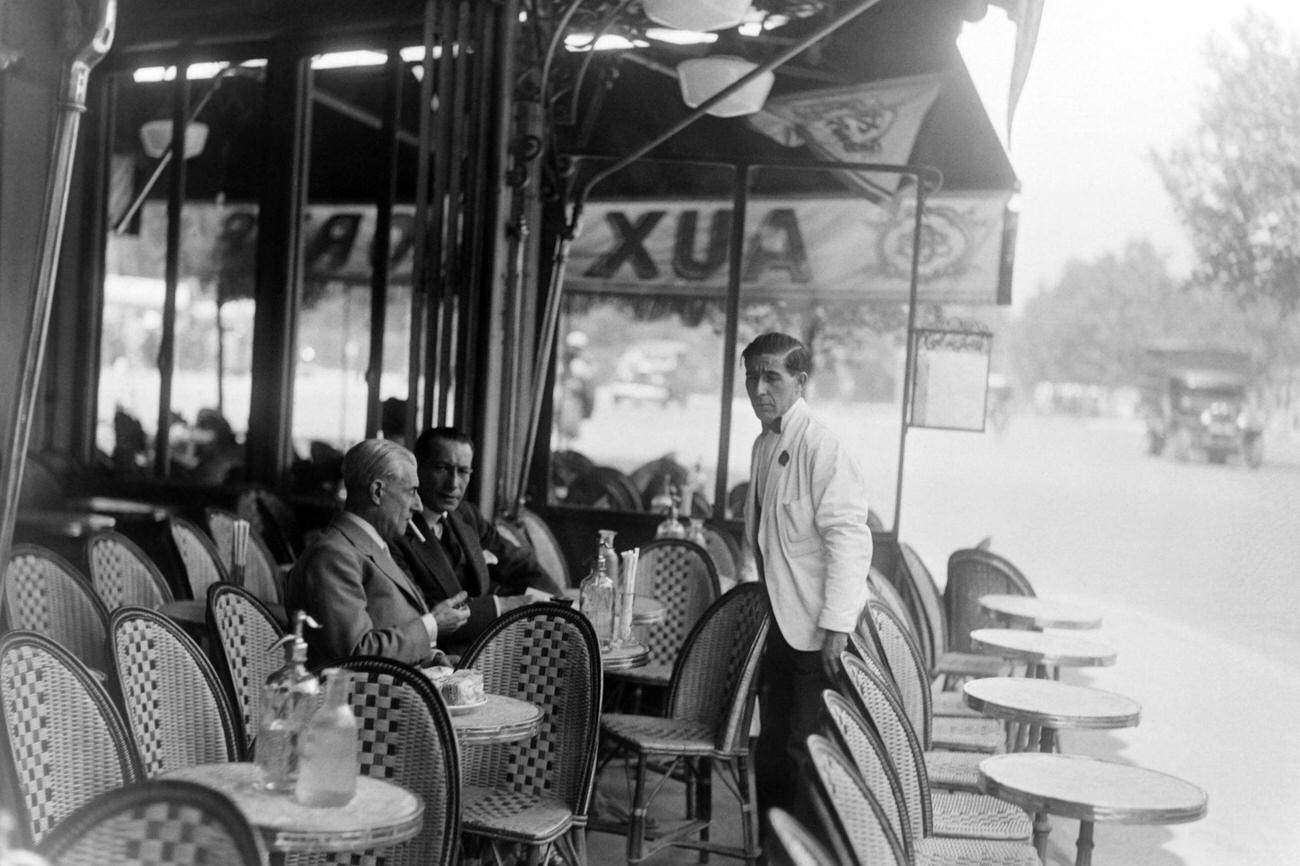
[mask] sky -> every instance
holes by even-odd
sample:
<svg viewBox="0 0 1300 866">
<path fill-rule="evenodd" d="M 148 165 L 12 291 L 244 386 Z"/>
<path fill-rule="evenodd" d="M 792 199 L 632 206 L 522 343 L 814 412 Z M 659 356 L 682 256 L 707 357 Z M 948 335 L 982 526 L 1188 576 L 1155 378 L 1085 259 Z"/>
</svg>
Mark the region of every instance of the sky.
<svg viewBox="0 0 1300 866">
<path fill-rule="evenodd" d="M 1109 252 L 1120 253 L 1129 240 L 1149 238 L 1177 276 L 1188 273 L 1192 251 L 1147 155 L 1153 150 L 1163 152 L 1193 131 L 1199 95 L 1208 82 L 1203 49 L 1212 33 L 1223 33 L 1252 6 L 1271 16 L 1290 32 L 1300 32 L 1300 0 L 1050 0 L 1046 0 L 1038 40 L 1028 81 L 1018 104 L 1009 147 L 1012 163 L 1021 182 L 1019 232 L 1013 288 L 1013 306 L 1018 308 L 1043 285 L 1054 286 L 1070 259 L 1092 260 Z M 993 6 L 982 20 L 966 26 L 958 43 L 996 128 L 1005 138 L 1006 99 L 1016 30 L 1001 10 Z"/>
</svg>

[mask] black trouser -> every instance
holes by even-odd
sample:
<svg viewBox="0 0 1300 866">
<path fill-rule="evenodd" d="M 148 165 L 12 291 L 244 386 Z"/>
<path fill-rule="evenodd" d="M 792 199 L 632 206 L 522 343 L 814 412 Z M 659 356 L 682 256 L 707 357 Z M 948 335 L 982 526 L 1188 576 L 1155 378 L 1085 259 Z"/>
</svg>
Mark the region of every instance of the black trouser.
<svg viewBox="0 0 1300 866">
<path fill-rule="evenodd" d="M 762 680 L 759 693 L 761 729 L 756 749 L 756 781 L 761 820 L 765 827 L 767 810 L 773 807 L 784 808 L 806 822 L 816 818 L 807 811 L 809 797 L 797 795 L 803 784 L 798 771 L 806 753 L 806 736 L 820 730 L 821 692 L 833 686 L 824 673 L 820 651 L 799 651 L 789 646 L 774 622 L 766 644 L 762 668 Z"/>
</svg>

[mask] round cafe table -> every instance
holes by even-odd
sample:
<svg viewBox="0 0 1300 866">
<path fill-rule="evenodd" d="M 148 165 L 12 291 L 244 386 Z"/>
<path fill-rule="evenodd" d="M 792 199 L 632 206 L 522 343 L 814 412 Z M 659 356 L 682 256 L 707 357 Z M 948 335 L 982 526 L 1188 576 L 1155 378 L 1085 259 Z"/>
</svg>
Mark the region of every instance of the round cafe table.
<svg viewBox="0 0 1300 866">
<path fill-rule="evenodd" d="M 979 785 L 984 792 L 1035 813 L 1034 844 L 1042 861 L 1046 865 L 1047 836 L 1051 829 L 1047 814 L 1080 820 L 1076 850 L 1075 866 L 1091 866 L 1094 823 L 1169 824 L 1196 821 L 1207 813 L 1207 796 L 1199 787 L 1174 776 L 1138 767 L 1084 757 L 1033 753 L 994 755 L 979 764 Z"/>
<path fill-rule="evenodd" d="M 1100 642 L 1063 634 L 1013 629 L 990 629 L 971 630 L 970 641 L 975 650 L 1028 664 L 1031 677 L 1047 678 L 1050 667 L 1085 667 L 1114 665 L 1116 657 L 1114 649 Z"/>
<path fill-rule="evenodd" d="M 466 707 L 448 706 L 452 725 L 455 729 L 458 745 L 478 745 L 514 742 L 526 739 L 538 732 L 542 715 L 542 709 L 533 703 L 507 696 L 487 694 L 485 702 L 481 705 Z"/>
<path fill-rule="evenodd" d="M 251 762 L 206 764 L 170 771 L 165 777 L 195 782 L 226 794 L 261 833 L 269 848 L 280 853 L 297 852 L 336 853 L 361 852 L 402 842 L 414 837 L 421 829 L 424 804 L 418 795 L 394 783 L 366 776 L 358 776 L 356 794 L 348 804 L 338 807 L 311 807 L 298 803 L 290 794 L 268 791 L 260 785 L 259 772 Z"/>
<path fill-rule="evenodd" d="M 1113 729 L 1136 726 L 1140 720 L 1141 708 L 1137 702 L 1123 695 L 1088 687 L 1065 684 L 1053 680 L 1016 677 L 991 677 L 967 681 L 963 686 L 965 703 L 982 714 L 1028 727 L 1029 732 L 1038 731 L 1037 744 L 1040 752 L 1049 753 L 1055 751 L 1057 730 L 1065 728 L 1082 729 Z M 1034 737 L 1030 736 L 1026 746 L 1034 746 Z"/>
<path fill-rule="evenodd" d="M 978 598 L 979 605 L 991 613 L 1001 622 L 1011 627 L 1039 629 L 1049 628 L 1064 629 L 1095 629 L 1101 626 L 1101 616 L 1085 607 L 1067 602 L 1045 598 L 1007 594 L 989 594 Z"/>
<path fill-rule="evenodd" d="M 632 643 L 618 647 L 602 648 L 601 655 L 602 668 L 604 672 L 621 671 L 644 666 L 650 661 L 650 651 L 644 644 Z"/>
<path fill-rule="evenodd" d="M 666 619 L 667 613 L 666 605 L 654 597 L 639 594 L 634 597 L 632 619 L 632 626 L 647 626 L 662 622 Z M 579 598 L 579 588 L 570 588 L 563 591 L 566 597 L 572 599 L 576 608 Z"/>
</svg>

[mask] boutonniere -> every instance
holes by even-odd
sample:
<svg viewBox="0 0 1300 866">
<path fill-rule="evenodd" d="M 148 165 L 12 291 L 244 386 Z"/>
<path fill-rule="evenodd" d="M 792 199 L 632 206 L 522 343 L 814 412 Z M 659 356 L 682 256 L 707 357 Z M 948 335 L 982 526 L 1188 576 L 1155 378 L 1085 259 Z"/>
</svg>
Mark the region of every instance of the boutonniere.
<svg viewBox="0 0 1300 866">
<path fill-rule="evenodd" d="M 780 454 L 778 458 L 778 462 L 780 466 L 784 467 L 789 463 L 790 457 L 789 452 L 783 450 Z"/>
</svg>

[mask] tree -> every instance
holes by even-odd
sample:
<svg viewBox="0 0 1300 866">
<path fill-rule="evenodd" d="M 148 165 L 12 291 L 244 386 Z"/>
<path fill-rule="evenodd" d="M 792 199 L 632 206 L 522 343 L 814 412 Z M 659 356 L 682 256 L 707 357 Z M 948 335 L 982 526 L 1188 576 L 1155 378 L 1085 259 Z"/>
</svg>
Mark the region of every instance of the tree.
<svg viewBox="0 0 1300 866">
<path fill-rule="evenodd" d="M 1178 215 L 1190 235 L 1198 260 L 1192 278 L 1197 283 L 1226 293 L 1244 307 L 1259 306 L 1267 313 L 1289 317 L 1300 303 L 1300 44 L 1267 16 L 1252 9 L 1232 27 L 1230 37 L 1211 40 L 1206 54 L 1214 82 L 1203 92 L 1199 121 L 1193 135 L 1164 155 L 1153 154 L 1153 160 Z"/>
</svg>

